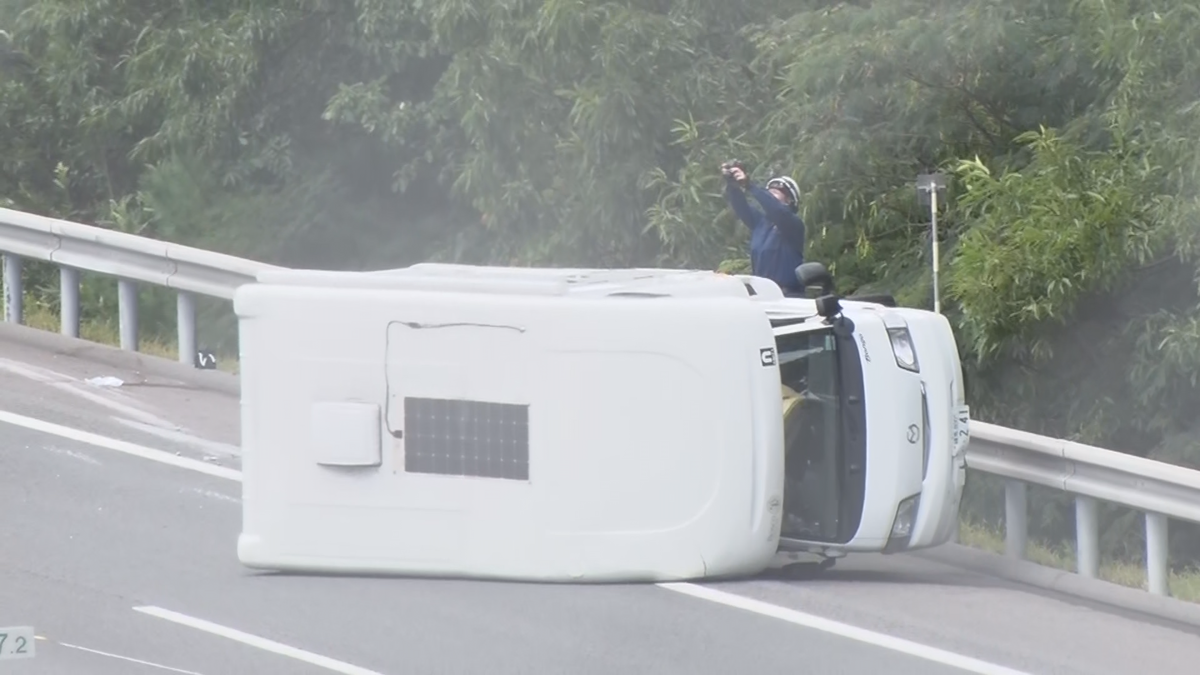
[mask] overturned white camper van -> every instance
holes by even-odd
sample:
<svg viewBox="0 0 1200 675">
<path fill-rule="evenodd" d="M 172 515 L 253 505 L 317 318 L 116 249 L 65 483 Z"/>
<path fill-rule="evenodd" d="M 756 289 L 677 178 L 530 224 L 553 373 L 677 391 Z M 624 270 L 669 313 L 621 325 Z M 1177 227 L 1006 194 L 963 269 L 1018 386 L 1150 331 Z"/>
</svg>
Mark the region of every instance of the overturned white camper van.
<svg viewBox="0 0 1200 675">
<path fill-rule="evenodd" d="M 243 476 L 243 524 L 237 555 L 249 567 L 294 571 L 444 575 L 551 581 L 659 581 L 753 574 L 767 567 L 779 552 L 807 552 L 830 560 L 854 551 L 902 551 L 942 544 L 955 530 L 964 478 L 968 420 L 956 347 L 946 319 L 934 313 L 853 300 L 784 298 L 776 284 L 760 278 L 678 270 L 526 269 L 424 264 L 398 270 L 364 273 L 282 270 L 265 273 L 235 294 L 241 345 Z"/>
</svg>

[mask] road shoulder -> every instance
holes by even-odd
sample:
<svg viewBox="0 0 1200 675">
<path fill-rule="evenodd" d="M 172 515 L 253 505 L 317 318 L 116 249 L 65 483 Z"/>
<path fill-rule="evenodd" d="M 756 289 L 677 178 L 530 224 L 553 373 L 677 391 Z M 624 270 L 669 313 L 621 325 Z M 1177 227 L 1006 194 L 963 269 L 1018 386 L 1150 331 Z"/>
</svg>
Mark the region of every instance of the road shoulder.
<svg viewBox="0 0 1200 675">
<path fill-rule="evenodd" d="M 1045 590 L 1065 594 L 1120 609 L 1200 628 L 1200 605 L 1162 596 L 1097 579 L 1090 579 L 1071 572 L 1048 567 L 1024 560 L 1014 560 L 1001 555 L 956 544 L 949 544 L 938 548 L 910 554 L 918 557 Z"/>
<path fill-rule="evenodd" d="M 52 356 L 58 368 L 76 370 L 115 370 L 141 377 L 163 380 L 180 387 L 202 389 L 234 396 L 240 396 L 240 385 L 238 376 L 221 371 L 197 369 L 191 365 L 56 333 L 0 321 L 0 343 L 22 347 L 26 350 L 40 352 Z"/>
</svg>

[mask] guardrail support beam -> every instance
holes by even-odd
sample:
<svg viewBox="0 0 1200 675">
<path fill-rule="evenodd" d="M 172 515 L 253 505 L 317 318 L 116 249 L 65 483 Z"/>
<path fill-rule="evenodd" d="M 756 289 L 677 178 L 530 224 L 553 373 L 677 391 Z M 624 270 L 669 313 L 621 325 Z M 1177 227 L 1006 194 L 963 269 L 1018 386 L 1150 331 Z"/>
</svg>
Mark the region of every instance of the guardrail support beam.
<svg viewBox="0 0 1200 675">
<path fill-rule="evenodd" d="M 195 297 L 190 293 L 181 291 L 177 295 L 177 307 L 178 359 L 180 363 L 189 365 L 194 364 L 197 353 L 195 311 Z"/>
<path fill-rule="evenodd" d="M 1084 577 L 1093 578 L 1098 577 L 1100 557 L 1099 544 L 1098 503 L 1094 498 L 1078 495 L 1075 499 L 1077 546 L 1077 572 Z"/>
<path fill-rule="evenodd" d="M 19 256 L 9 253 L 3 253 L 3 272 L 5 320 L 11 323 L 23 323 L 23 295 L 22 272 L 22 260 Z"/>
<path fill-rule="evenodd" d="M 118 279 L 118 299 L 120 347 L 125 350 L 138 351 L 138 289 L 135 281 L 124 279 Z"/>
<path fill-rule="evenodd" d="M 1148 589 L 1151 593 L 1164 596 L 1169 594 L 1168 575 L 1168 559 L 1169 555 L 1168 536 L 1168 520 L 1165 515 L 1154 513 L 1146 513 L 1146 552 Z"/>
<path fill-rule="evenodd" d="M 1009 558 L 1018 559 L 1025 559 L 1027 544 L 1027 503 L 1026 484 L 1018 480 L 1006 480 L 1005 493 L 1005 553 Z"/>
<path fill-rule="evenodd" d="M 68 336 L 78 338 L 80 329 L 80 290 L 79 271 L 73 268 L 65 267 L 60 267 L 60 311 L 61 333 Z"/>
</svg>

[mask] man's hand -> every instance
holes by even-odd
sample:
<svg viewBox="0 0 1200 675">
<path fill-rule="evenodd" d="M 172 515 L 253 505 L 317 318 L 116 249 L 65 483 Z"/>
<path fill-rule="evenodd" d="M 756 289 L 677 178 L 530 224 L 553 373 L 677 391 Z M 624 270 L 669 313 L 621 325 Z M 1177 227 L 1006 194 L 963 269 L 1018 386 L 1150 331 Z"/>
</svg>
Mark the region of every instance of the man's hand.
<svg viewBox="0 0 1200 675">
<path fill-rule="evenodd" d="M 740 162 L 735 160 L 723 163 L 721 169 L 724 176 L 732 178 L 738 185 L 744 188 L 748 181 L 744 168 Z"/>
</svg>

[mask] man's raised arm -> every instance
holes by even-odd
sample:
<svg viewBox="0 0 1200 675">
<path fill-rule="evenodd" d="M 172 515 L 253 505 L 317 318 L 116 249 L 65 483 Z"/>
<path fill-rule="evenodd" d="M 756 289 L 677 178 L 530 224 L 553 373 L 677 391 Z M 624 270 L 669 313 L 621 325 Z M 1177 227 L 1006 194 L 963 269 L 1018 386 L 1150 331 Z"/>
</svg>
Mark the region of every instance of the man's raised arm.
<svg viewBox="0 0 1200 675">
<path fill-rule="evenodd" d="M 738 185 L 736 180 L 727 175 L 726 179 L 725 196 L 733 211 L 738 218 L 753 232 L 760 220 L 759 216 L 748 202 L 743 191 Z"/>
<path fill-rule="evenodd" d="M 806 232 L 805 224 L 798 214 L 764 188 L 757 185 L 749 185 L 747 190 L 761 206 L 766 220 L 778 227 L 780 231 L 788 242 L 801 254 L 805 252 Z"/>
</svg>

